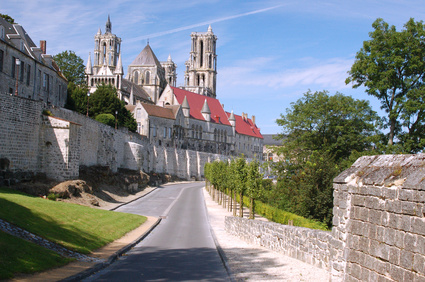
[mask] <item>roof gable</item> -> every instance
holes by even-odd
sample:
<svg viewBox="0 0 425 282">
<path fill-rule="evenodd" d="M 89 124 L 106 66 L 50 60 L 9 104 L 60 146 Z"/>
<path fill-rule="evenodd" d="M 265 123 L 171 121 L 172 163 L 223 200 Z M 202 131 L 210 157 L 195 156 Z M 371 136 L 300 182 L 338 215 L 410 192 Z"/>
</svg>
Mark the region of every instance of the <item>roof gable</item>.
<svg viewBox="0 0 425 282">
<path fill-rule="evenodd" d="M 186 97 L 188 103 L 190 108 L 190 117 L 196 119 L 205 121 L 202 111 L 206 99 L 211 113 L 211 121 L 209 122 L 215 123 L 222 124 L 231 126 L 229 121 L 228 117 L 221 104 L 219 100 L 209 97 L 178 88 L 170 86 L 179 104 L 181 105 Z"/>
<path fill-rule="evenodd" d="M 145 109 L 149 116 L 153 116 L 170 119 L 175 119 L 175 115 L 173 109 L 171 108 L 166 108 L 154 105 L 143 103 L 142 102 L 141 106 Z"/>
<path fill-rule="evenodd" d="M 151 65 L 155 65 L 159 67 L 161 67 L 161 65 L 159 61 L 152 50 L 149 44 L 148 44 L 139 54 L 130 65 L 131 66 L 136 66 Z"/>
<path fill-rule="evenodd" d="M 255 125 L 251 119 L 247 118 L 246 119 L 239 115 L 234 115 L 236 121 L 236 125 L 235 127 L 236 133 L 250 136 L 263 139 L 263 137 L 261 133 L 260 134 L 260 129 Z M 229 116 L 232 114 L 227 112 L 226 114 Z"/>
</svg>

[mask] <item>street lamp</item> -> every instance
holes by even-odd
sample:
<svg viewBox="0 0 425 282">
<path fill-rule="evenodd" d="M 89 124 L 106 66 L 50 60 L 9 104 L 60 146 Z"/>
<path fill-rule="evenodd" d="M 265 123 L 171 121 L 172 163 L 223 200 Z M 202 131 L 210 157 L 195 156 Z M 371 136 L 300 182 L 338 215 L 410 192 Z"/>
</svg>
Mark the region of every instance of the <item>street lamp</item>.
<svg viewBox="0 0 425 282">
<path fill-rule="evenodd" d="M 115 129 L 117 129 L 117 116 L 118 112 L 116 109 L 115 114 Z"/>
<path fill-rule="evenodd" d="M 21 62 L 17 57 L 15 61 L 16 67 L 16 80 L 15 91 L 15 95 L 18 96 L 18 79 L 19 69 Z"/>
<path fill-rule="evenodd" d="M 87 95 L 88 99 L 87 97 L 87 113 L 86 115 L 88 118 L 89 114 L 89 102 L 90 92 L 88 92 Z"/>
</svg>

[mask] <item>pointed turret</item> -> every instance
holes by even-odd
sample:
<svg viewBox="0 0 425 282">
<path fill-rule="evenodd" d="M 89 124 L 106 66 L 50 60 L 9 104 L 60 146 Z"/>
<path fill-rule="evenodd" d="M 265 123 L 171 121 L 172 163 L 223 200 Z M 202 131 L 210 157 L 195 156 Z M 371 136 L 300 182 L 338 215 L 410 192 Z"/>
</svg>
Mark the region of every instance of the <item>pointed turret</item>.
<svg viewBox="0 0 425 282">
<path fill-rule="evenodd" d="M 234 128 L 236 124 L 236 120 L 233 112 L 233 109 L 230 115 L 228 120 L 229 120 L 230 123 Z"/>
<path fill-rule="evenodd" d="M 93 70 L 91 60 L 91 55 L 89 52 L 89 55 L 87 65 L 85 71 L 86 75 L 93 75 Z"/>
<path fill-rule="evenodd" d="M 185 96 L 183 101 L 182 104 L 183 115 L 187 118 L 190 116 L 190 108 L 189 104 L 187 100 L 187 97 Z"/>
<path fill-rule="evenodd" d="M 170 53 L 167 59 L 168 62 L 172 62 L 172 59 Z"/>
<path fill-rule="evenodd" d="M 209 25 L 207 33 L 208 32 L 209 33 L 213 33 L 211 26 L 212 25 Z"/>
<path fill-rule="evenodd" d="M 202 108 L 201 112 L 205 120 L 208 122 L 211 120 L 211 112 L 206 98 Z"/>
<path fill-rule="evenodd" d="M 101 35 L 102 34 L 100 26 L 97 33 L 97 35 Z"/>
<path fill-rule="evenodd" d="M 134 96 L 133 89 L 133 85 L 132 85 L 130 94 L 130 98 L 129 99 L 130 105 L 134 105 Z"/>
<path fill-rule="evenodd" d="M 104 32 L 108 33 L 111 33 L 112 25 L 110 20 L 110 16 L 108 13 L 108 19 L 106 23 L 106 31 Z"/>
<path fill-rule="evenodd" d="M 122 60 L 121 55 L 121 51 L 119 54 L 117 65 L 115 69 L 115 72 L 113 73 L 123 75 L 124 72 L 123 71 Z"/>
</svg>

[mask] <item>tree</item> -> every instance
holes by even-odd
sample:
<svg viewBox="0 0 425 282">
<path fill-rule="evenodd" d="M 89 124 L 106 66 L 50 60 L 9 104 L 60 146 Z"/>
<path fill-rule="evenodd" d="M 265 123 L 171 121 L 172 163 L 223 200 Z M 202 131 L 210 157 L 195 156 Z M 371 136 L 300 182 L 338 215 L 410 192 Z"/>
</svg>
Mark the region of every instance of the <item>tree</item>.
<svg viewBox="0 0 425 282">
<path fill-rule="evenodd" d="M 15 24 L 15 20 L 13 18 L 6 14 L 1 14 L 0 12 L 0 17 L 4 18 L 5 20 L 11 24 Z"/>
<path fill-rule="evenodd" d="M 263 177 L 259 170 L 259 165 L 258 161 L 254 160 L 256 161 L 251 161 L 246 167 L 246 177 L 247 181 L 246 186 L 246 190 L 247 194 L 250 199 L 250 212 L 249 217 L 250 219 L 254 219 L 255 209 L 255 200 L 259 199 L 261 195 L 262 191 L 262 177 Z"/>
<path fill-rule="evenodd" d="M 85 68 L 83 59 L 77 55 L 76 55 L 74 51 L 68 51 L 68 50 L 55 55 L 54 59 L 56 63 L 59 67 L 61 71 L 64 75 L 67 78 L 68 82 L 72 82 L 78 85 L 85 83 Z"/>
<path fill-rule="evenodd" d="M 234 168 L 234 172 L 235 174 L 233 175 L 235 183 L 235 190 L 239 195 L 240 201 L 239 212 L 239 216 L 243 218 L 243 197 L 245 193 L 246 189 L 246 168 L 245 170 L 246 163 L 245 159 L 241 157 L 240 157 L 236 159 Z M 236 200 L 236 195 L 235 198 Z"/>
<path fill-rule="evenodd" d="M 127 127 L 130 131 L 135 132 L 137 129 L 137 123 L 132 115 L 125 107 L 125 103 L 118 98 L 116 88 L 111 85 L 102 84 L 98 86 L 95 92 L 90 95 L 90 97 L 87 96 L 88 90 L 87 85 L 76 85 L 72 82 L 68 84 L 68 96 L 66 106 L 66 108 L 76 111 L 82 114 L 86 115 L 88 109 L 89 117 L 95 118 L 101 114 L 109 114 L 117 118 L 118 127 L 119 126 Z"/>
<path fill-rule="evenodd" d="M 362 100 L 356 100 L 349 96 L 345 96 L 341 93 L 337 93 L 333 96 L 329 96 L 327 91 L 322 91 L 313 93 L 309 90 L 303 97 L 294 103 L 291 103 L 291 108 L 286 110 L 286 115 L 281 114 L 281 118 L 276 121 L 278 125 L 283 126 L 283 133 L 277 136 L 282 142 L 283 146 L 278 147 L 277 153 L 293 158 L 302 155 L 309 155 L 314 151 L 319 151 L 323 152 L 328 151 L 330 155 L 334 156 L 336 162 L 348 158 L 353 151 L 362 151 L 371 149 L 374 141 L 378 133 L 377 129 L 380 125 L 380 118 L 371 108 L 368 101 Z"/>
<path fill-rule="evenodd" d="M 110 126 L 113 127 L 115 126 L 115 121 L 116 121 L 115 117 L 111 114 L 100 114 L 95 117 L 95 120 Z"/>
<path fill-rule="evenodd" d="M 276 193 L 271 193 L 274 204 L 283 209 L 310 218 L 316 219 L 331 225 L 333 197 L 332 199 L 332 179 L 348 165 L 347 161 L 351 155 L 372 149 L 377 139 L 378 129 L 380 122 L 380 118 L 371 108 L 368 102 L 363 100 L 356 100 L 338 93 L 330 97 L 326 91 L 312 93 L 308 91 L 303 97 L 291 105 L 277 122 L 283 129 L 283 133 L 279 135 L 283 145 L 276 152 L 285 156 L 285 160 L 278 163 L 276 168 L 279 178 Z"/>
<path fill-rule="evenodd" d="M 425 109 L 424 105 L 425 95 L 425 85 L 424 81 L 425 69 L 425 27 L 422 21 L 416 22 L 411 18 L 404 26 L 404 30 L 397 32 L 395 26 L 390 26 L 379 17 L 372 25 L 374 29 L 369 35 L 371 39 L 363 42 L 363 46 L 356 55 L 356 59 L 349 72 L 349 76 L 346 80 L 347 84 L 353 82 L 353 89 L 365 85 L 367 94 L 377 97 L 381 103 L 381 107 L 388 114 L 386 126 L 389 127 L 388 144 L 393 146 L 395 137 L 406 145 L 406 151 L 415 152 L 422 150 L 425 145 L 424 133 Z"/>
</svg>

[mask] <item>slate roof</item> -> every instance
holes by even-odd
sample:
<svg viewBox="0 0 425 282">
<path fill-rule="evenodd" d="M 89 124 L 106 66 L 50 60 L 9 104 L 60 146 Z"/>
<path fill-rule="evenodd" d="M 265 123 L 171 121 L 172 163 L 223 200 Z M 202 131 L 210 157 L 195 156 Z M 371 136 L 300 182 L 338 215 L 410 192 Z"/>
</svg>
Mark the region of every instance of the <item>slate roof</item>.
<svg viewBox="0 0 425 282">
<path fill-rule="evenodd" d="M 123 78 L 122 81 L 122 89 L 126 89 L 124 90 L 128 93 L 131 93 L 131 89 L 133 88 L 133 95 L 137 100 L 137 98 L 148 101 L 152 102 L 150 97 L 144 89 L 140 86 L 128 80 Z"/>
<path fill-rule="evenodd" d="M 206 99 L 211 113 L 211 120 L 210 122 L 214 123 L 227 125 L 231 125 L 228 119 L 227 115 L 219 101 L 219 100 L 209 97 L 178 88 L 170 86 L 177 100 L 180 105 L 182 104 L 185 96 L 187 100 L 190 107 L 190 117 L 196 119 L 200 120 L 205 121 L 205 120 L 202 114 L 202 110 Z"/>
<path fill-rule="evenodd" d="M 275 136 L 277 136 L 277 134 L 263 134 L 264 141 L 263 142 L 264 145 L 277 146 L 281 146 L 282 144 L 282 142 L 283 141 L 274 139 Z"/>
<path fill-rule="evenodd" d="M 151 65 L 155 65 L 159 67 L 161 67 L 161 65 L 159 61 L 152 50 L 149 44 L 148 44 L 139 54 L 130 65 L 131 66 L 136 66 Z"/>
</svg>

